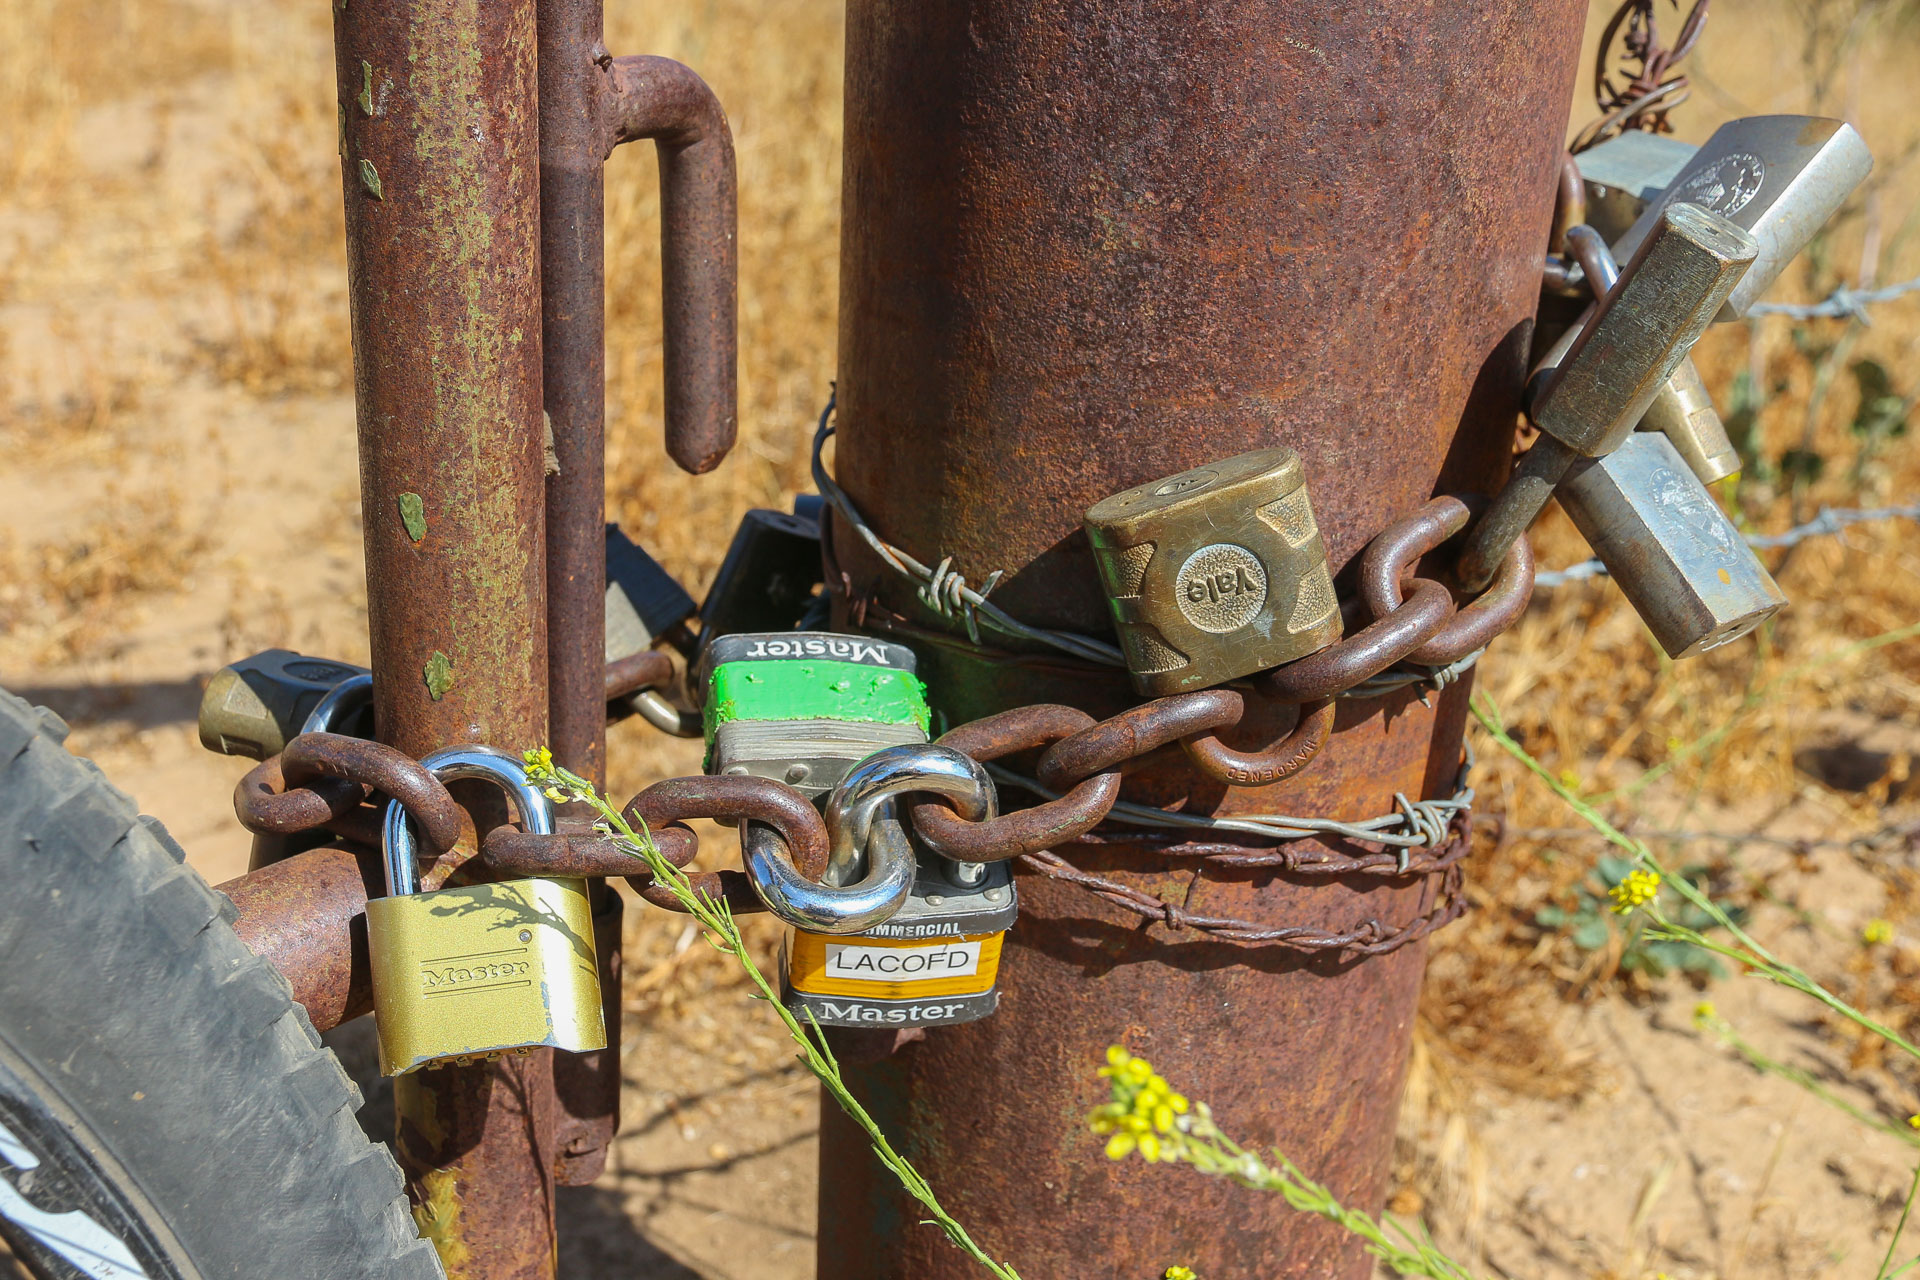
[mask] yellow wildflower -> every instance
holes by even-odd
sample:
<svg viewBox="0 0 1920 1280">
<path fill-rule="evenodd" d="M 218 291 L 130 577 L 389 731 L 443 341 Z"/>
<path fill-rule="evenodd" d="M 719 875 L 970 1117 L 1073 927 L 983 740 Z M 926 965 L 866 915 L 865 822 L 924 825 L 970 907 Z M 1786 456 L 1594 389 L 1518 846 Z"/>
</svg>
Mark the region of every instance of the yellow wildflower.
<svg viewBox="0 0 1920 1280">
<path fill-rule="evenodd" d="M 1138 1146 L 1141 1154 L 1149 1163 L 1157 1161 L 1161 1154 L 1161 1145 L 1158 1137 L 1149 1132 L 1141 1135 L 1138 1139 Z"/>
<path fill-rule="evenodd" d="M 1197 1280 L 1196 1274 L 1191 1268 L 1181 1265 L 1171 1265 L 1164 1271 L 1162 1280 Z"/>
<path fill-rule="evenodd" d="M 547 798 L 555 802 L 564 802 L 569 799 L 569 795 L 557 787 L 546 787 L 544 793 Z"/>
<path fill-rule="evenodd" d="M 1635 869 L 1608 891 L 1613 904 L 1612 909 L 1616 914 L 1626 914 L 1653 901 L 1657 894 L 1661 881 L 1660 874 L 1649 869 Z"/>
<path fill-rule="evenodd" d="M 1920 1130 L 1920 1114 L 1910 1115 L 1907 1122 L 1910 1127 L 1916 1130 Z"/>
<path fill-rule="evenodd" d="M 1114 1134 L 1106 1144 L 1105 1153 L 1109 1159 L 1117 1161 L 1122 1160 L 1134 1150 L 1137 1140 L 1135 1134 L 1123 1132 Z"/>
<path fill-rule="evenodd" d="M 550 749 L 543 746 L 527 750 L 523 754 L 523 758 L 531 773 L 538 775 L 551 775 L 554 771 L 554 761 Z"/>
<path fill-rule="evenodd" d="M 1696 1027 L 1713 1021 L 1717 1016 L 1717 1009 L 1711 1001 L 1700 1001 L 1694 1007 L 1693 1016 Z"/>
<path fill-rule="evenodd" d="M 1862 930 L 1862 940 L 1868 946 L 1890 943 L 1894 936 L 1894 928 L 1890 921 L 1884 919 L 1876 918 L 1869 921 Z"/>
</svg>

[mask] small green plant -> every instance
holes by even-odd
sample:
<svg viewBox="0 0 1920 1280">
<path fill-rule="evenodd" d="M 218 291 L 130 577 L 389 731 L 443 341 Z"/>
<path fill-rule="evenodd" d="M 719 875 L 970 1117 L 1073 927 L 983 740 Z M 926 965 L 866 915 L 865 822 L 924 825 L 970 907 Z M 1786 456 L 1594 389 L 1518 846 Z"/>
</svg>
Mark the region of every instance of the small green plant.
<svg viewBox="0 0 1920 1280">
<path fill-rule="evenodd" d="M 1727 973 L 1719 958 L 1687 943 L 1652 936 L 1646 926 L 1646 917 L 1620 911 L 1618 894 L 1641 873 L 1628 858 L 1609 855 L 1599 858 L 1590 877 L 1574 887 L 1571 906 L 1550 905 L 1537 911 L 1533 922 L 1542 929 L 1564 933 L 1576 947 L 1589 952 L 1606 951 L 1620 938 L 1619 969 L 1658 979 L 1673 971 L 1701 979 L 1720 979 Z M 1720 926 L 1714 918 L 1656 879 L 1652 892 L 1668 917 L 1703 934 Z M 1706 868 L 1699 866 L 1682 867 L 1678 875 L 1702 889 L 1706 883 Z M 1727 914 L 1737 922 L 1744 922 L 1745 912 L 1731 907 Z"/>
</svg>

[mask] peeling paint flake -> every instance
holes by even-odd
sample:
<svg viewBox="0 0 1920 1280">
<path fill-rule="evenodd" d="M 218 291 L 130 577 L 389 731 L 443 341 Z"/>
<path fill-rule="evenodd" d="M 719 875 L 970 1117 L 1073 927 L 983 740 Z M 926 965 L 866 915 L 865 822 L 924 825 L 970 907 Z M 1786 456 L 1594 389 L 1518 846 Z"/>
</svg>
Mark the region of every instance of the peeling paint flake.
<svg viewBox="0 0 1920 1280">
<path fill-rule="evenodd" d="M 453 665 L 448 657 L 443 651 L 435 650 L 424 666 L 424 680 L 432 701 L 439 701 L 454 684 Z"/>
<path fill-rule="evenodd" d="M 360 63 L 363 84 L 358 102 L 364 114 L 372 117 L 375 113 L 375 106 L 373 94 L 373 69 L 370 62 L 363 59 Z"/>
<path fill-rule="evenodd" d="M 359 171 L 363 186 L 375 199 L 384 199 L 382 184 L 378 171 L 370 160 L 363 158 L 359 162 Z"/>
<path fill-rule="evenodd" d="M 398 509 L 405 529 L 411 541 L 417 543 L 423 538 L 426 531 L 426 523 L 423 499 L 417 493 L 403 492 L 398 499 Z"/>
</svg>

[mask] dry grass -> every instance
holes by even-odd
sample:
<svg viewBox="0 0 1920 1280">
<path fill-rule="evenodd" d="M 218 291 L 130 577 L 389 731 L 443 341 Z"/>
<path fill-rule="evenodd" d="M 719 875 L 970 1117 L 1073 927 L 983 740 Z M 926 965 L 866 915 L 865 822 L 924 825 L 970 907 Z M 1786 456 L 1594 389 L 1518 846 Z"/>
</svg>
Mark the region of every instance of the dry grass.
<svg viewBox="0 0 1920 1280">
<path fill-rule="evenodd" d="M 184 585 L 209 542 L 202 526 L 191 522 L 205 519 L 204 513 L 184 513 L 176 495 L 126 494 L 115 486 L 108 488 L 81 534 L 18 547 L 0 541 L 0 638 L 19 632 L 30 638 L 39 663 L 50 666 L 69 661 L 79 654 L 123 643 L 143 601 Z"/>
</svg>

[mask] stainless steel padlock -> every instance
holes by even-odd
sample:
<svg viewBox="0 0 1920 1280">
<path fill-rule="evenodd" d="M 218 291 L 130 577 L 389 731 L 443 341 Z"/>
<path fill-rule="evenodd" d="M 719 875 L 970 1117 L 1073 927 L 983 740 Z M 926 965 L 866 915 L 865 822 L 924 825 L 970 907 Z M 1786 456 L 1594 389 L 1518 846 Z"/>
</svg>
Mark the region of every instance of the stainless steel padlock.
<svg viewBox="0 0 1920 1280">
<path fill-rule="evenodd" d="M 1576 159 L 1585 190 L 1587 222 L 1610 244 L 1616 242 L 1677 177 L 1699 150 L 1696 146 L 1668 136 L 1637 129 L 1629 129 L 1608 140 L 1579 153 Z"/>
<path fill-rule="evenodd" d="M 1715 320 L 1743 318 L 1872 169 L 1872 156 L 1856 131 L 1843 121 L 1809 116 L 1777 115 L 1742 118 L 1720 126 L 1611 249 L 1617 258 L 1628 261 L 1653 234 L 1666 212 L 1682 204 L 1712 210 L 1752 235 L 1756 243 L 1755 260 L 1723 302 Z"/>
<path fill-rule="evenodd" d="M 1577 458 L 1604 456 L 1625 441 L 1759 252 L 1753 237 L 1721 216 L 1684 202 L 1665 207 L 1612 288 L 1608 289 L 1531 405 L 1531 417 L 1542 433 L 1520 462 L 1505 487 L 1468 532 L 1456 570 L 1460 585 L 1469 592 L 1484 589 L 1511 545 L 1531 525 Z"/>
<path fill-rule="evenodd" d="M 1703 483 L 1710 485 L 1739 472 L 1741 460 L 1691 358 L 1683 359 L 1658 392 L 1637 426 L 1639 430 L 1658 430 L 1667 436 Z M 1568 250 L 1577 257 L 1595 294 L 1602 296 L 1613 287 L 1620 274 L 1617 262 L 1595 228 L 1578 225 L 1567 232 Z M 1539 386 L 1551 373 L 1578 332 L 1577 324 L 1543 361 L 1529 384 Z"/>
<path fill-rule="evenodd" d="M 590 901 L 582 879 L 539 878 L 471 885 L 419 894 L 414 835 L 404 809 L 396 800 L 387 807 L 383 830 L 387 896 L 368 900 L 366 916 L 382 1074 L 397 1075 L 449 1062 L 466 1062 L 544 1045 L 583 1053 L 606 1046 Z M 524 829 L 546 835 L 554 830 L 546 795 L 529 781 L 522 761 L 490 746 L 454 746 L 430 754 L 420 762 L 443 780 L 474 778 L 495 782 L 511 796 Z"/>
<path fill-rule="evenodd" d="M 1250 452 L 1139 485 L 1094 504 L 1083 520 L 1135 690 L 1150 698 L 1217 685 L 1317 652 L 1340 638 L 1341 621 L 1322 535 L 1312 512 L 1302 461 L 1292 449 L 1277 447 Z"/>
<path fill-rule="evenodd" d="M 1558 500 L 1669 656 L 1678 659 L 1696 655 L 1744 636 L 1783 608 L 1788 601 L 1755 555 L 1665 434 L 1643 430 L 1606 457 L 1578 462 L 1561 486 Z"/>
<path fill-rule="evenodd" d="M 696 612 L 696 605 L 681 585 L 643 548 L 632 542 L 616 524 L 606 525 L 605 658 L 611 664 L 666 643 L 690 655 L 698 641 L 685 624 Z M 698 718 L 676 706 L 660 689 L 648 688 L 608 701 L 610 715 L 637 714 L 662 731 L 676 736 L 699 737 Z"/>
<path fill-rule="evenodd" d="M 684 649 L 691 647 L 692 639 L 683 626 L 697 611 L 691 596 L 652 556 L 626 536 L 617 524 L 606 525 L 605 656 L 609 662 L 646 650 L 666 640 Z"/>
<path fill-rule="evenodd" d="M 1017 896 L 1008 863 L 957 863 L 914 845 L 894 810 L 894 797 L 915 792 L 947 796 L 970 821 L 987 820 L 998 812 L 994 786 L 982 766 L 962 754 L 934 744 L 891 747 L 860 762 L 826 800 L 825 817 L 833 846 L 826 887 L 872 879 L 876 864 L 907 859 L 915 868 L 909 891 L 891 914 L 856 931 L 797 927 L 789 937 L 782 959 L 783 1001 L 796 1014 L 826 1025 L 858 1027 L 920 1027 L 970 1022 L 989 1015 L 998 1007 L 997 974 L 1004 936 L 1017 917 Z M 747 862 L 759 885 L 766 853 L 750 830 Z M 779 912 L 794 905 L 782 894 L 768 904 Z"/>
</svg>

